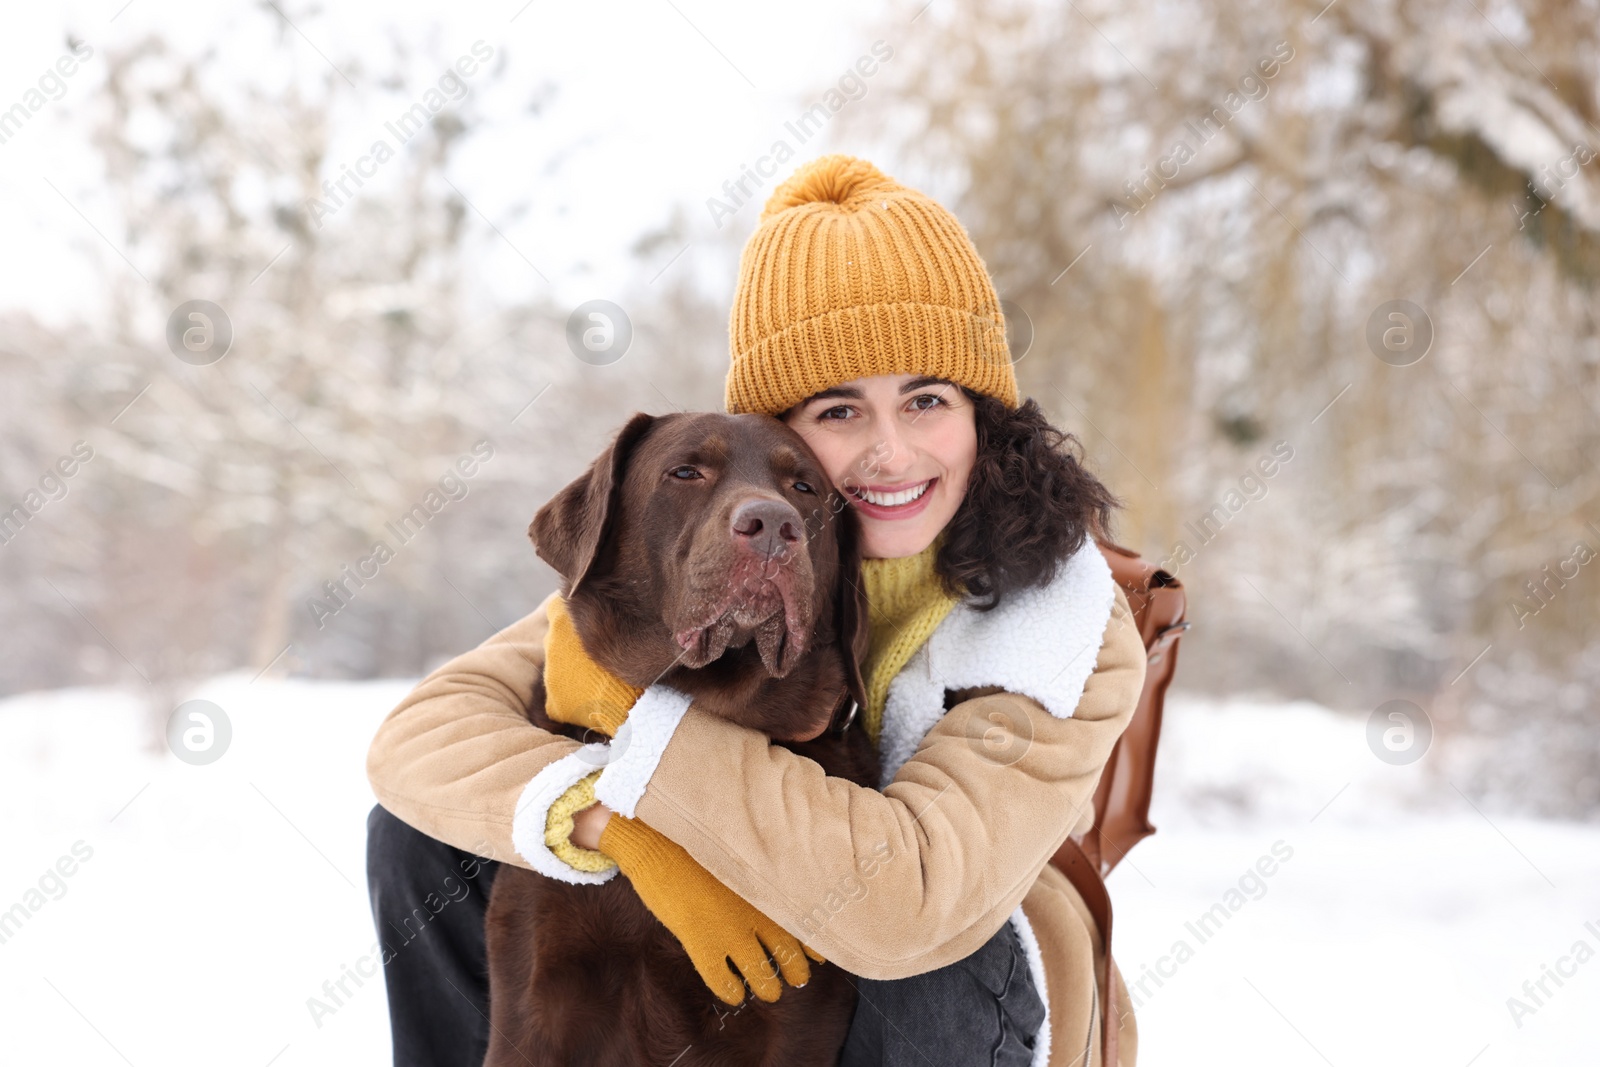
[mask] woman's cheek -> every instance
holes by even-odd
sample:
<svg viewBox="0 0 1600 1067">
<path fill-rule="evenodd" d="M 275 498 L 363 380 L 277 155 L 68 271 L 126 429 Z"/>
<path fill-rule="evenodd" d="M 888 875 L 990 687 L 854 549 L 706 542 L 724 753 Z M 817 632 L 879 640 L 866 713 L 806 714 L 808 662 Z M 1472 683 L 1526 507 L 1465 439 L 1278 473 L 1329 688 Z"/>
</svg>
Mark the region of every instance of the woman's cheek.
<svg viewBox="0 0 1600 1067">
<path fill-rule="evenodd" d="M 850 433 L 843 431 L 824 431 L 802 434 L 833 483 L 837 486 L 870 478 L 871 454 L 863 461 Z"/>
</svg>

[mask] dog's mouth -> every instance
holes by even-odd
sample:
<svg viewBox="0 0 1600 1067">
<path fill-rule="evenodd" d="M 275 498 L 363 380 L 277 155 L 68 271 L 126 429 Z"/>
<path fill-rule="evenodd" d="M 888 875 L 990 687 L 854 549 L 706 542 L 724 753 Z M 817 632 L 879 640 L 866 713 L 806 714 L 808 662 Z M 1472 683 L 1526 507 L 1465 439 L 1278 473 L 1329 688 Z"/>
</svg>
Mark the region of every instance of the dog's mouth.
<svg viewBox="0 0 1600 1067">
<path fill-rule="evenodd" d="M 805 653 L 810 629 L 809 599 L 796 596 L 794 576 L 790 565 L 770 563 L 738 569 L 728 577 L 724 591 L 704 609 L 693 614 L 691 622 L 675 631 L 674 636 L 683 653 L 682 663 L 697 670 L 720 658 L 731 648 L 739 648 L 754 640 L 760 657 L 769 674 L 783 678 Z"/>
</svg>

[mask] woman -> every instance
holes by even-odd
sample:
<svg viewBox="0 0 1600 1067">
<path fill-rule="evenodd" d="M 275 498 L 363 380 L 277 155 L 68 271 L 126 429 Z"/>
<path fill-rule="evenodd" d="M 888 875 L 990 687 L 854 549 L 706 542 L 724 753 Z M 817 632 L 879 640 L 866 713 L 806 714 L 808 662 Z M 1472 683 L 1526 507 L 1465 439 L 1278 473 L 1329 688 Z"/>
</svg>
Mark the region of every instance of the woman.
<svg viewBox="0 0 1600 1067">
<path fill-rule="evenodd" d="M 629 849 L 640 825 L 683 847 L 694 870 L 660 878 L 703 877 L 733 892 L 694 897 L 706 915 L 661 917 L 689 948 L 690 930 L 758 928 L 770 948 L 773 924 L 862 981 L 842 1064 L 1100 1064 L 1095 981 L 1097 930 L 1071 884 L 1047 862 L 1065 836 L 1090 826 L 1092 794 L 1110 750 L 1132 715 L 1144 679 L 1144 646 L 1094 541 L 1116 501 L 1076 462 L 1032 401 L 1020 405 L 992 284 L 966 233 L 948 211 L 855 158 L 830 155 L 801 168 L 773 194 L 744 253 L 732 317 L 727 410 L 777 414 L 806 439 L 860 517 L 872 641 L 863 722 L 885 758 L 882 792 L 834 779 L 755 732 L 699 711 L 666 686 L 649 687 L 627 713 L 627 742 L 597 753 L 528 725 L 520 710 L 543 658 L 552 602 L 427 678 L 379 729 L 368 771 L 383 808 L 374 810 L 368 870 L 381 934 L 438 873 L 489 855 L 575 882 L 614 876 L 607 848 Z M 447 977 L 469 1007 L 481 980 L 482 935 L 468 908 L 385 956 L 399 1063 L 468 1062 L 427 1053 L 440 1020 L 419 1027 L 409 1012 Z M 1129 1014 L 1119 1028 L 1122 1064 L 1133 1063 L 1137 1037 Z M 462 1009 L 460 1035 L 485 1027 Z M 437 1047 L 460 1047 L 453 1031 Z"/>
</svg>

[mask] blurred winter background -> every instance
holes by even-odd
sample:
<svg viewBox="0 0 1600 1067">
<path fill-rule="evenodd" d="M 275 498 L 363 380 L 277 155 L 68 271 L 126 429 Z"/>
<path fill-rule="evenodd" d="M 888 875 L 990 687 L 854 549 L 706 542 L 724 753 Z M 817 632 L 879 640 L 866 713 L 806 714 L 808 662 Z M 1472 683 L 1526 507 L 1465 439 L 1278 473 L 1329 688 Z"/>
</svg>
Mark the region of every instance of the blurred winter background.
<svg viewBox="0 0 1600 1067">
<path fill-rule="evenodd" d="M 728 308 L 739 250 L 771 189 L 800 163 L 830 150 L 862 155 L 957 211 L 997 279 L 1022 388 L 1079 437 L 1093 466 L 1127 502 L 1119 538 L 1181 575 L 1192 611 L 1159 767 L 1154 836 L 1115 873 L 1117 957 L 1137 1002 L 1143 1064 L 1585 1064 L 1600 1044 L 1600 491 L 1600 5 L 1593 0 L 1404 0 L 845 4 L 768 9 L 700 0 L 564 6 L 521 0 L 343 5 L 103 1 L 13 6 L 0 39 L 0 677 L 0 1059 L 13 1063 L 385 1063 L 388 1035 L 363 886 L 364 749 L 377 722 L 422 672 L 528 612 L 554 584 L 524 536 L 532 512 L 635 410 L 720 409 Z M 189 699 L 213 701 L 229 724 L 208 765 L 182 763 L 167 746 L 168 716 Z M 569 339 L 589 300 L 610 301 L 611 348 L 598 355 Z M 1193 924 L 1219 903 L 1228 917 L 1202 939 Z"/>
</svg>

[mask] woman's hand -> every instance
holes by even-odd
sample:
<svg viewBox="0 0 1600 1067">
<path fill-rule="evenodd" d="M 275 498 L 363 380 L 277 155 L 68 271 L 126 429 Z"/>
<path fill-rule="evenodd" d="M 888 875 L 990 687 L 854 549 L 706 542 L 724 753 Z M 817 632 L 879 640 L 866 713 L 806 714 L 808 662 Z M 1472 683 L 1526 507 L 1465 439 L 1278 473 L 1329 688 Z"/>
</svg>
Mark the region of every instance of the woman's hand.
<svg viewBox="0 0 1600 1067">
<path fill-rule="evenodd" d="M 680 846 L 638 820 L 619 815 L 608 818 L 600 850 L 615 860 L 649 910 L 677 937 L 703 981 L 716 996 L 732 1007 L 744 1002 L 746 982 L 759 999 L 770 1002 L 778 1001 L 784 981 L 798 988 L 810 980 L 808 956 L 822 963 L 823 959 L 719 881 Z"/>
<path fill-rule="evenodd" d="M 575 813 L 573 817 L 573 829 L 568 838 L 573 844 L 586 849 L 599 850 L 600 838 L 612 814 L 612 810 L 602 803 L 598 802 Z"/>
</svg>

